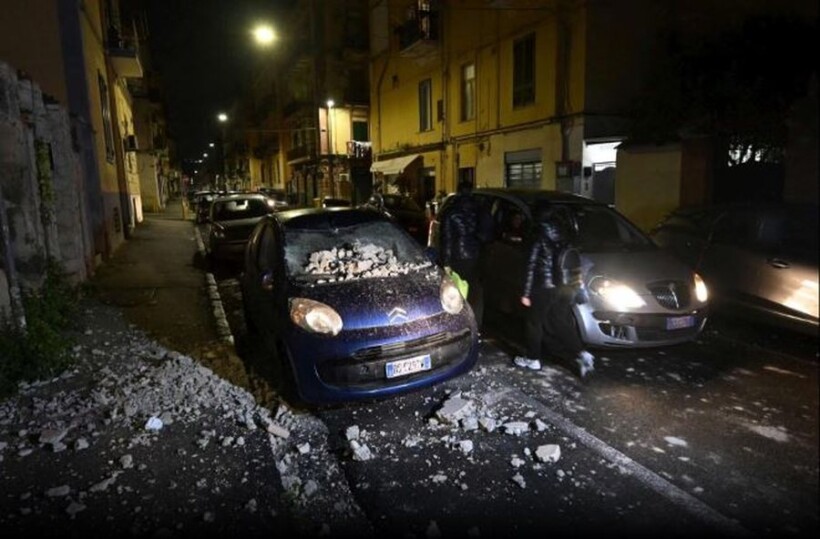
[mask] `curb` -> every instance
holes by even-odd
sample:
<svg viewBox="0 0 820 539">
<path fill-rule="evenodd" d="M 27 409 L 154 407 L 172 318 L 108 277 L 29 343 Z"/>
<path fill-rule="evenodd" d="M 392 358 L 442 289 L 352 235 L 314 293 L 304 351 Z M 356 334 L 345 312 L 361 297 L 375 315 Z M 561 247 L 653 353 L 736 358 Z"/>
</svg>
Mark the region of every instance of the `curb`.
<svg viewBox="0 0 820 539">
<path fill-rule="evenodd" d="M 221 341 L 233 345 L 234 339 L 226 316 L 221 298 L 215 278 L 212 272 L 206 271 L 205 275 L 207 292 L 210 300 L 216 324 L 217 333 Z M 206 250 L 199 229 L 194 224 L 194 234 L 197 244 L 198 250 L 203 259 L 206 257 Z"/>
</svg>

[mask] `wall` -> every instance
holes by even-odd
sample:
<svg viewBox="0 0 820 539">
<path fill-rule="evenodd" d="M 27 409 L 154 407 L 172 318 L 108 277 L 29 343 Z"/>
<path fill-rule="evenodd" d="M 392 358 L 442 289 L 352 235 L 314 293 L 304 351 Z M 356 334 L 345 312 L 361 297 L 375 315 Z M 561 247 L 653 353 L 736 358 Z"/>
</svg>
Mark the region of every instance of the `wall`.
<svg viewBox="0 0 820 539">
<path fill-rule="evenodd" d="M 626 147 L 618 147 L 615 186 L 615 207 L 644 231 L 649 231 L 661 218 L 680 205 L 680 191 L 682 152 L 679 145 Z"/>
</svg>

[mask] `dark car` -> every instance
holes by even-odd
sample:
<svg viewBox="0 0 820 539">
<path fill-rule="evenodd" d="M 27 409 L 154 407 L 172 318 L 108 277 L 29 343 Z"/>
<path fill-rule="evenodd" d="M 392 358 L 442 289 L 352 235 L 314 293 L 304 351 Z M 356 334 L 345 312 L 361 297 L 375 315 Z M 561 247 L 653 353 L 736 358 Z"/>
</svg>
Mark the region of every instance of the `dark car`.
<svg viewBox="0 0 820 539">
<path fill-rule="evenodd" d="M 387 396 L 434 384 L 470 370 L 477 358 L 477 330 L 473 313 L 451 280 L 425 256 L 422 248 L 384 214 L 372 210 L 351 208 L 311 209 L 281 211 L 263 219 L 254 231 L 245 254 L 245 269 L 240 282 L 248 332 L 261 334 L 276 356 L 288 366 L 301 399 L 313 403 L 339 402 Z"/>
<path fill-rule="evenodd" d="M 422 245 L 426 244 L 428 231 L 428 221 L 425 212 L 416 202 L 413 198 L 405 195 L 393 194 L 380 195 L 382 198 L 383 210 L 391 216 L 415 239 Z"/>
<path fill-rule="evenodd" d="M 241 261 L 248 238 L 260 219 L 274 211 L 273 201 L 261 194 L 242 194 L 238 195 L 229 195 L 216 198 L 211 202 L 208 223 L 208 239 L 207 248 L 209 257 L 215 262 L 232 260 Z"/>
<path fill-rule="evenodd" d="M 475 189 L 471 194 L 493 217 L 493 238 L 483 247 L 481 270 L 484 286 L 485 308 L 509 317 L 524 317 L 525 309 L 520 303 L 529 251 L 534 234 L 533 210 L 546 201 L 562 212 L 574 231 L 574 241 L 583 259 L 583 282 L 590 295 L 588 303 L 573 306 L 574 319 L 582 340 L 590 347 L 633 348 L 674 344 L 693 340 L 703 330 L 707 317 L 707 291 L 702 279 L 682 262 L 657 247 L 651 239 L 611 206 L 583 197 L 555 191 L 508 189 Z M 430 228 L 431 247 L 438 249 L 439 221 L 447 212 L 453 197 L 448 197 Z"/>
<path fill-rule="evenodd" d="M 818 333 L 818 209 L 817 205 L 745 204 L 745 205 L 684 208 L 674 211 L 653 229 L 651 236 L 657 244 L 669 250 L 702 275 L 720 308 L 757 320 L 814 335 Z"/>
</svg>

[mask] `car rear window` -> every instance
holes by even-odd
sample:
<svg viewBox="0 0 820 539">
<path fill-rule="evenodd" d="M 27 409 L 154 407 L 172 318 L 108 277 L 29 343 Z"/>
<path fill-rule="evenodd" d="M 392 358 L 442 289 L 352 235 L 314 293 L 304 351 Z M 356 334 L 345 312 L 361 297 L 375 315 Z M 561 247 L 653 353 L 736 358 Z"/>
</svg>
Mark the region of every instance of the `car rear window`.
<svg viewBox="0 0 820 539">
<path fill-rule="evenodd" d="M 237 200 L 221 201 L 215 202 L 213 206 L 213 218 L 217 221 L 222 221 L 243 219 L 263 216 L 271 212 L 271 207 L 265 200 L 259 199 L 235 199 Z"/>
</svg>

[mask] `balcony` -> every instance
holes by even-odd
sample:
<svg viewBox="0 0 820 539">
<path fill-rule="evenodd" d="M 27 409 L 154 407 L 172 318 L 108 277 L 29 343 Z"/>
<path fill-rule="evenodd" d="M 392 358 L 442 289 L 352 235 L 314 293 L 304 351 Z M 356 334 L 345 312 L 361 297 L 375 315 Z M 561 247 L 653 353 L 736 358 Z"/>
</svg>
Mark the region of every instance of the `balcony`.
<svg viewBox="0 0 820 539">
<path fill-rule="evenodd" d="M 125 78 L 142 78 L 144 73 L 139 57 L 139 50 L 136 38 L 128 38 L 120 35 L 118 31 L 112 29 L 109 31 L 107 52 L 114 68 L 118 75 Z"/>
<path fill-rule="evenodd" d="M 288 164 L 295 164 L 303 162 L 310 160 L 313 156 L 312 147 L 308 146 L 301 146 L 299 147 L 293 148 L 287 151 L 287 160 Z"/>
<path fill-rule="evenodd" d="M 439 33 L 439 15 L 437 11 L 416 9 L 413 15 L 395 30 L 399 41 L 399 52 L 400 56 L 413 56 L 430 52 L 436 49 L 438 45 Z"/>
</svg>

